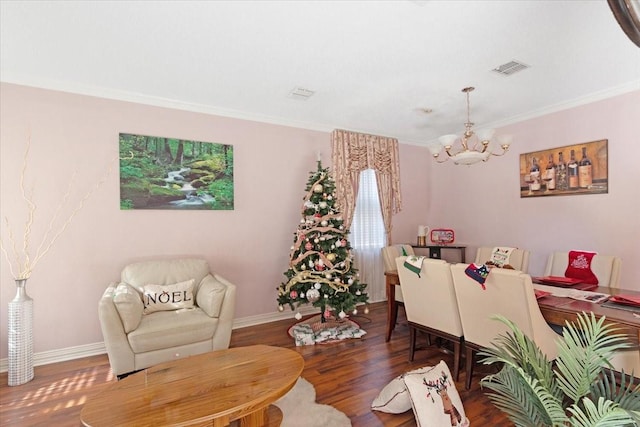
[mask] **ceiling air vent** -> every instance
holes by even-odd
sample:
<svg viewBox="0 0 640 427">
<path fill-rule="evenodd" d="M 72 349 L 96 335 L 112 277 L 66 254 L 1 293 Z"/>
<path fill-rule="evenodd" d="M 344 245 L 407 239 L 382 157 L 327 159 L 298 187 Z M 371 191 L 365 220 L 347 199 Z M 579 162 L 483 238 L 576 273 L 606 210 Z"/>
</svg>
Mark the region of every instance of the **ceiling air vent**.
<svg viewBox="0 0 640 427">
<path fill-rule="evenodd" d="M 525 69 L 529 68 L 529 66 L 523 63 L 514 60 L 509 62 L 508 62 L 497 67 L 491 70 L 501 75 L 508 76 Z"/>
<path fill-rule="evenodd" d="M 311 90 L 304 88 L 300 87 L 296 87 L 289 93 L 288 97 L 293 99 L 302 100 L 306 100 L 312 96 L 315 92 Z"/>
</svg>

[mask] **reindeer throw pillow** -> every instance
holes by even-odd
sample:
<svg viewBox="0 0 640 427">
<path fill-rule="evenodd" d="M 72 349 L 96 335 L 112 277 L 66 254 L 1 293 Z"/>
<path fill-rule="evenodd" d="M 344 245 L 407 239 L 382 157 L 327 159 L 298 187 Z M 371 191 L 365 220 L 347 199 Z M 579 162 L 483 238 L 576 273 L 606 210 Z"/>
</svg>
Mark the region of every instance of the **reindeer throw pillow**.
<svg viewBox="0 0 640 427">
<path fill-rule="evenodd" d="M 404 382 L 409 392 L 414 413 L 418 427 L 469 427 L 469 421 L 466 417 L 462 402 L 453 382 L 448 366 L 442 360 L 440 363 L 421 375 L 404 376 Z"/>
<path fill-rule="evenodd" d="M 371 408 L 378 411 L 396 414 L 402 413 L 412 409 L 409 393 L 403 379 L 408 376 L 420 376 L 434 368 L 428 366 L 407 372 L 391 380 L 379 393 L 372 403 Z"/>
</svg>

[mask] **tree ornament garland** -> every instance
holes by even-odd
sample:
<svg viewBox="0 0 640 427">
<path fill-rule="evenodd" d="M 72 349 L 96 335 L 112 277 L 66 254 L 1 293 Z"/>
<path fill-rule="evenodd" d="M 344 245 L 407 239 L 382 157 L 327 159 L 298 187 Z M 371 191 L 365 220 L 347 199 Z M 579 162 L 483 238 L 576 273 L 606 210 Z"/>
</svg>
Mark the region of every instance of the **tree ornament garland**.
<svg viewBox="0 0 640 427">
<path fill-rule="evenodd" d="M 327 168 L 322 168 L 321 162 L 317 161 L 317 171 L 311 172 L 306 188 L 306 193 L 302 207 L 302 215 L 297 231 L 294 235 L 294 244 L 291 248 L 289 268 L 284 274 L 287 279 L 277 288 L 278 293 L 277 301 L 280 307 L 288 305 L 293 311 L 302 304 L 310 303 L 314 306 L 320 308 L 322 323 L 330 316 L 332 310 L 342 318 L 347 317 L 347 312 L 357 313 L 356 304 L 368 302 L 368 294 L 364 291 L 367 285 L 359 282 L 357 270 L 353 267 L 351 247 L 347 237 L 349 230 L 344 227 L 335 196 L 335 183 L 331 177 Z"/>
</svg>

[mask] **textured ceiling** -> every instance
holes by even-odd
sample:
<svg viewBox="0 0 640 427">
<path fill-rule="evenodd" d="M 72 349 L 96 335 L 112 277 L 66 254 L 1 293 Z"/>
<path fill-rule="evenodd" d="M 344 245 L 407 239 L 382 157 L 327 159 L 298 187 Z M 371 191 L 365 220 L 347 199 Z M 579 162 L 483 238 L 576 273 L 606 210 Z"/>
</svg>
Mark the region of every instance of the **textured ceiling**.
<svg viewBox="0 0 640 427">
<path fill-rule="evenodd" d="M 322 130 L 341 128 L 395 137 L 406 143 L 426 143 L 445 133 L 461 133 L 466 116 L 463 86 L 476 86 L 471 96 L 471 118 L 478 128 L 497 125 L 640 88 L 640 51 L 623 33 L 605 1 L 406 1 L 51 1 L 4 1 L 0 1 L 0 80 L 8 82 Z M 513 59 L 531 67 L 506 78 L 490 70 Z M 295 86 L 316 91 L 310 99 L 302 101 L 287 96 Z M 430 115 L 420 111 L 425 107 L 434 110 Z"/>
</svg>

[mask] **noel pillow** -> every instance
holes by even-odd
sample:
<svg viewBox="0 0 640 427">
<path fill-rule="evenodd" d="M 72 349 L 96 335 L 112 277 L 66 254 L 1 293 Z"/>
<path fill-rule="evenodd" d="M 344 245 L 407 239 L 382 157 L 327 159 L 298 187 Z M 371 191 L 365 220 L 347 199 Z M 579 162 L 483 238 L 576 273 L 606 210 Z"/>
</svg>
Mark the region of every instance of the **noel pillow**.
<svg viewBox="0 0 640 427">
<path fill-rule="evenodd" d="M 143 292 L 144 314 L 148 314 L 159 311 L 167 311 L 193 307 L 194 303 L 193 286 L 195 279 L 189 280 L 169 285 L 162 285 L 148 284 L 143 287 Z"/>
<path fill-rule="evenodd" d="M 445 362 L 441 361 L 440 363 L 421 375 L 410 375 L 403 378 L 408 391 L 418 427 L 469 427 L 469 421 L 466 417 L 462 402 L 453 382 L 449 369 Z"/>
<path fill-rule="evenodd" d="M 395 378 L 384 387 L 372 403 L 371 408 L 378 411 L 389 413 L 397 414 L 405 412 L 412 408 L 408 390 L 407 390 L 403 377 L 414 375 L 421 375 L 433 369 L 432 367 L 423 367 L 403 374 Z"/>
<path fill-rule="evenodd" d="M 593 258 L 596 254 L 595 252 L 577 251 L 571 250 L 568 254 L 568 265 L 565 273 L 565 277 L 579 279 L 584 283 L 598 285 L 598 279 L 592 271 L 591 268 L 591 263 Z"/>
</svg>

